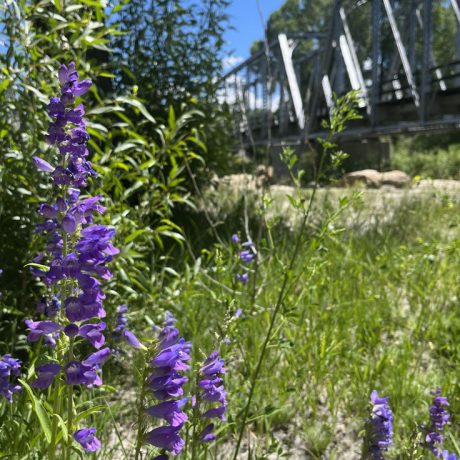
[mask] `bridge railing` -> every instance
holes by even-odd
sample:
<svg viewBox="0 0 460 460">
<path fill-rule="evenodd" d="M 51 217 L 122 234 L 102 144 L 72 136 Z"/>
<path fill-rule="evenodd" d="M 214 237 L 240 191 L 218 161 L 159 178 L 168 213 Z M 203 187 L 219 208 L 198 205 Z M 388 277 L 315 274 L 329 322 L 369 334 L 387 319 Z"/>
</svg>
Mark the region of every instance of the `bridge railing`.
<svg viewBox="0 0 460 460">
<path fill-rule="evenodd" d="M 335 0 L 327 31 L 300 31 L 296 34 L 279 34 L 277 38 L 246 61 L 229 72 L 222 78 L 219 99 L 233 112 L 235 140 L 245 145 L 262 143 L 274 139 L 298 142 L 321 135 L 321 123 L 334 105 L 334 95 L 341 95 L 352 89 L 360 92 L 363 119 L 358 126 L 356 122 L 346 134 L 351 137 L 375 136 L 384 133 L 399 132 L 404 125 L 410 130 L 456 127 L 460 122 L 460 9 L 458 0 L 407 0 L 400 2 L 389 0 Z M 455 18 L 455 30 L 450 32 L 453 45 L 448 51 L 439 46 L 440 39 L 445 41 L 445 26 L 437 23 L 441 7 Z M 370 34 L 361 33 L 364 28 L 371 30 Z M 438 45 L 433 50 L 433 41 Z"/>
</svg>

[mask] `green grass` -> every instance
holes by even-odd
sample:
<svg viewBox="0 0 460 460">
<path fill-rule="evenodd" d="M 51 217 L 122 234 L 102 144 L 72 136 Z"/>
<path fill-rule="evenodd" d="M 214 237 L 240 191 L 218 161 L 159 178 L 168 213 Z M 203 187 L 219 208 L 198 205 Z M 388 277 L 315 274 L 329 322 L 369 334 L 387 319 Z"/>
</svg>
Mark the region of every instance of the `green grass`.
<svg viewBox="0 0 460 460">
<path fill-rule="evenodd" d="M 380 207 L 382 218 L 372 220 L 368 210 L 380 197 L 366 192 L 361 202 L 352 201 L 332 224 L 330 217 L 335 213 L 337 193 L 328 199 L 326 192 L 317 199 L 321 206 L 302 244 L 261 373 L 250 413 L 251 458 L 266 458 L 267 452 L 297 458 L 359 458 L 362 426 L 369 410 L 368 399 L 373 389 L 389 397 L 395 420 L 395 444 L 387 458 L 416 458 L 407 453 L 420 425 L 427 424 L 431 390 L 440 385 L 451 401 L 452 425 L 449 430 L 456 440 L 459 436 L 460 390 L 458 377 L 460 317 L 458 305 L 460 256 L 458 201 L 439 192 L 409 195 L 402 192 Z M 226 442 L 217 458 L 230 458 L 229 452 L 249 389 L 249 380 L 257 360 L 293 244 L 295 229 L 283 225 L 289 220 L 286 214 L 272 227 L 273 247 L 268 243 L 267 229 L 258 230 L 257 204 L 249 209 L 252 236 L 260 235 L 256 290 L 253 298 L 252 283 L 247 289 L 233 293 L 220 286 L 230 286 L 235 272 L 228 251 L 218 245 L 203 255 L 202 272 L 176 280 L 176 296 L 171 305 L 177 315 L 182 333 L 194 343 L 196 357 L 201 357 L 219 342 L 219 332 L 229 324 L 231 345 L 220 345 L 229 370 L 226 379 L 230 411 Z M 232 214 L 232 206 L 238 208 L 238 197 L 222 197 L 226 212 L 219 228 L 227 235 L 244 220 Z M 243 317 L 227 321 L 236 308 L 243 308 Z M 446 445 L 453 452 L 455 447 L 447 438 Z"/>
</svg>

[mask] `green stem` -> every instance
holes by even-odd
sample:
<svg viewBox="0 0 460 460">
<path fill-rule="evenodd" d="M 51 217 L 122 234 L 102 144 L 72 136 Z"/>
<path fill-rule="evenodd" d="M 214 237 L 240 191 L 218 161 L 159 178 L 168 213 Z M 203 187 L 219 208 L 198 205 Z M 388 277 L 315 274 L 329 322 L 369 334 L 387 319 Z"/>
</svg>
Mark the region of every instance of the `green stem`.
<svg viewBox="0 0 460 460">
<path fill-rule="evenodd" d="M 141 391 L 138 402 L 137 425 L 138 426 L 137 433 L 136 445 L 135 456 L 135 460 L 139 460 L 142 446 L 143 445 L 144 429 L 143 423 L 144 413 L 144 401 L 146 393 L 146 382 L 148 370 L 148 366 L 144 365 L 142 376 Z"/>
<path fill-rule="evenodd" d="M 49 460 L 55 460 L 56 434 L 57 436 L 57 419 L 54 414 L 59 414 L 61 405 L 61 392 L 60 379 L 56 379 L 55 383 L 54 383 L 53 387 L 55 387 L 54 394 L 53 403 L 53 415 L 51 436 L 51 440 L 48 451 Z"/>
<path fill-rule="evenodd" d="M 257 365 L 251 380 L 249 395 L 243 412 L 243 416 L 240 427 L 238 439 L 233 458 L 233 460 L 237 460 L 238 455 L 247 422 L 249 411 L 258 379 L 265 356 L 268 345 L 271 339 L 271 335 L 281 306 L 285 296 L 286 290 L 290 275 L 298 255 L 306 226 L 311 211 L 317 188 L 317 184 L 320 177 L 326 154 L 325 150 L 323 152 L 315 181 L 315 186 L 311 195 L 307 209 L 304 213 L 303 217 L 296 240 L 294 250 L 287 268 L 284 275 L 282 283 L 274 309 L 270 320 L 270 324 L 262 346 Z"/>
<path fill-rule="evenodd" d="M 73 421 L 74 410 L 73 403 L 73 385 L 69 383 L 68 387 L 67 398 L 67 426 L 68 436 L 66 441 L 65 458 L 66 460 L 70 460 L 72 445 Z M 74 360 L 73 352 L 74 338 L 71 338 L 68 353 L 68 363 Z"/>
</svg>

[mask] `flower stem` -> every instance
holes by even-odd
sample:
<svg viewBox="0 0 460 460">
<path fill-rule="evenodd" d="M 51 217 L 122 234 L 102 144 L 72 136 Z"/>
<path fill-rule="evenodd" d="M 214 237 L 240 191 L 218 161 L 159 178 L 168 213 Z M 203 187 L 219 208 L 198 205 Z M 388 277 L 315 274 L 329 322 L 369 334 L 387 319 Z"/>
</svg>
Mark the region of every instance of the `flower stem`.
<svg viewBox="0 0 460 460">
<path fill-rule="evenodd" d="M 144 402 L 146 391 L 146 382 L 148 371 L 148 366 L 144 365 L 141 378 L 142 379 L 141 386 L 141 391 L 138 402 L 137 425 L 138 426 L 137 433 L 136 441 L 135 460 L 139 460 L 140 458 L 141 449 L 143 444 L 144 430 L 143 420 L 144 416 Z"/>
<path fill-rule="evenodd" d="M 69 383 L 68 387 L 67 402 L 67 416 L 68 414 L 67 423 L 67 427 L 68 435 L 66 444 L 65 455 L 65 460 L 70 460 L 72 444 L 73 422 L 73 415 L 74 411 L 73 402 L 73 385 Z M 68 362 L 72 362 L 74 358 L 73 356 L 73 352 L 74 338 L 71 338 L 68 353 Z"/>
<path fill-rule="evenodd" d="M 315 180 L 315 185 L 306 210 L 304 210 L 303 217 L 297 236 L 295 243 L 294 251 L 293 251 L 288 265 L 284 272 L 284 275 L 275 306 L 272 313 L 268 330 L 264 340 L 256 367 L 251 379 L 250 389 L 247 401 L 243 411 L 243 415 L 240 427 L 237 443 L 233 457 L 233 460 L 237 459 L 242 440 L 245 430 L 250 408 L 254 393 L 266 352 L 279 311 L 284 299 L 289 279 L 298 255 L 300 252 L 300 247 L 316 193 L 318 180 L 321 177 L 326 151 L 323 151 Z"/>
</svg>

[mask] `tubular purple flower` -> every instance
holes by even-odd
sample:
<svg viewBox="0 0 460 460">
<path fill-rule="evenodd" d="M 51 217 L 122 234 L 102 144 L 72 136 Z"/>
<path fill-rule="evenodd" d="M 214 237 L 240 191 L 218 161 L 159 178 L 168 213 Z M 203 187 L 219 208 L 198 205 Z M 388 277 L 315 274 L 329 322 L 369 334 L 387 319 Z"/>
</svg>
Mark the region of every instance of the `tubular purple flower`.
<svg viewBox="0 0 460 460">
<path fill-rule="evenodd" d="M 95 437 L 96 432 L 96 428 L 90 428 L 86 429 L 80 429 L 74 433 L 74 439 L 82 446 L 85 451 L 90 452 L 94 452 L 101 448 L 101 443 L 98 438 Z"/>
<path fill-rule="evenodd" d="M 437 457 L 441 456 L 441 449 L 443 442 L 443 434 L 444 426 L 450 422 L 450 416 L 448 411 L 445 406 L 449 406 L 447 398 L 442 396 L 440 388 L 437 388 L 434 393 L 434 397 L 429 411 L 430 415 L 431 424 L 425 439 L 427 448 Z"/>
<path fill-rule="evenodd" d="M 186 370 L 190 367 L 185 363 L 191 359 L 189 352 L 191 347 L 190 343 L 179 337 L 179 331 L 171 326 L 167 326 L 160 332 L 157 354 L 150 362 L 153 369 L 147 380 L 147 385 L 155 397 L 162 402 L 147 409 L 147 413 L 153 417 L 163 419 L 171 425 L 158 427 L 147 434 L 146 438 L 149 443 L 157 447 L 162 448 L 176 456 L 183 448 L 185 443 L 178 433 L 187 419 L 187 415 L 181 409 L 186 403 L 188 398 L 175 399 L 183 394 L 183 384 L 189 380 L 179 373 Z"/>
<path fill-rule="evenodd" d="M 179 400 L 172 400 L 163 402 L 149 408 L 145 410 L 151 417 L 164 419 L 168 423 L 172 426 L 176 427 L 181 425 L 187 421 L 188 419 L 187 415 L 181 409 L 187 402 L 188 398 L 184 398 Z"/>
<path fill-rule="evenodd" d="M 198 396 L 199 405 L 199 409 L 202 417 L 207 418 L 218 418 L 225 421 L 225 413 L 227 408 L 226 393 L 223 380 L 220 376 L 225 374 L 224 360 L 219 358 L 218 352 L 214 352 L 209 355 L 200 371 L 200 374 L 202 378 L 199 382 L 200 392 Z M 214 424 L 206 424 L 199 437 L 204 442 L 212 442 L 216 437 L 213 432 Z M 215 406 L 216 402 L 219 405 Z"/>
<path fill-rule="evenodd" d="M 31 386 L 37 389 L 47 389 L 51 384 L 56 376 L 61 370 L 61 366 L 57 364 L 50 363 L 40 366 L 36 369 L 38 376 Z"/>
<path fill-rule="evenodd" d="M 100 322 L 96 324 L 86 324 L 80 327 L 79 330 L 78 335 L 84 338 L 89 341 L 91 345 L 97 349 L 101 348 L 105 342 L 105 337 L 101 331 L 105 330 L 106 326 L 105 322 Z"/>
<path fill-rule="evenodd" d="M 161 426 L 150 431 L 146 436 L 147 441 L 151 444 L 155 446 L 166 450 L 173 455 L 179 454 L 183 449 L 185 445 L 185 441 L 180 437 L 179 432 L 182 426 Z"/>
<path fill-rule="evenodd" d="M 202 431 L 199 436 L 200 440 L 205 443 L 214 441 L 216 439 L 216 435 L 213 432 L 215 427 L 213 423 L 209 423 L 211 424 L 206 425 L 204 429 Z"/>
<path fill-rule="evenodd" d="M 50 173 L 54 172 L 55 168 L 50 164 L 44 160 L 38 157 L 34 156 L 33 159 L 35 165 L 37 169 L 41 171 Z"/>
<path fill-rule="evenodd" d="M 441 454 L 441 458 L 444 460 L 458 460 L 457 455 L 454 453 L 450 453 L 446 450 L 444 450 Z"/>
<path fill-rule="evenodd" d="M 372 406 L 372 410 L 370 418 L 366 422 L 366 442 L 365 449 L 370 459 L 377 460 L 383 460 L 384 458 L 383 454 L 388 451 L 389 448 L 393 443 L 392 439 L 393 435 L 393 415 L 388 403 L 388 398 L 384 397 L 380 397 L 375 389 L 371 394 L 370 398 Z"/>
<path fill-rule="evenodd" d="M 125 340 L 128 344 L 134 348 L 139 349 L 143 347 L 143 346 L 134 333 L 126 329 L 125 329 L 123 333 Z"/>
<path fill-rule="evenodd" d="M 14 382 L 10 381 L 19 376 L 21 365 L 21 361 L 17 359 L 12 358 L 10 354 L 5 354 L 0 360 L 0 393 L 10 404 L 13 402 L 13 398 L 14 394 L 19 392 L 22 388 L 21 385 L 13 383 Z"/>
<path fill-rule="evenodd" d="M 27 337 L 27 341 L 34 342 L 39 340 L 41 336 L 47 335 L 60 330 L 62 326 L 52 321 L 41 321 L 35 322 L 30 320 L 26 320 L 25 322 L 30 331 Z"/>
</svg>

